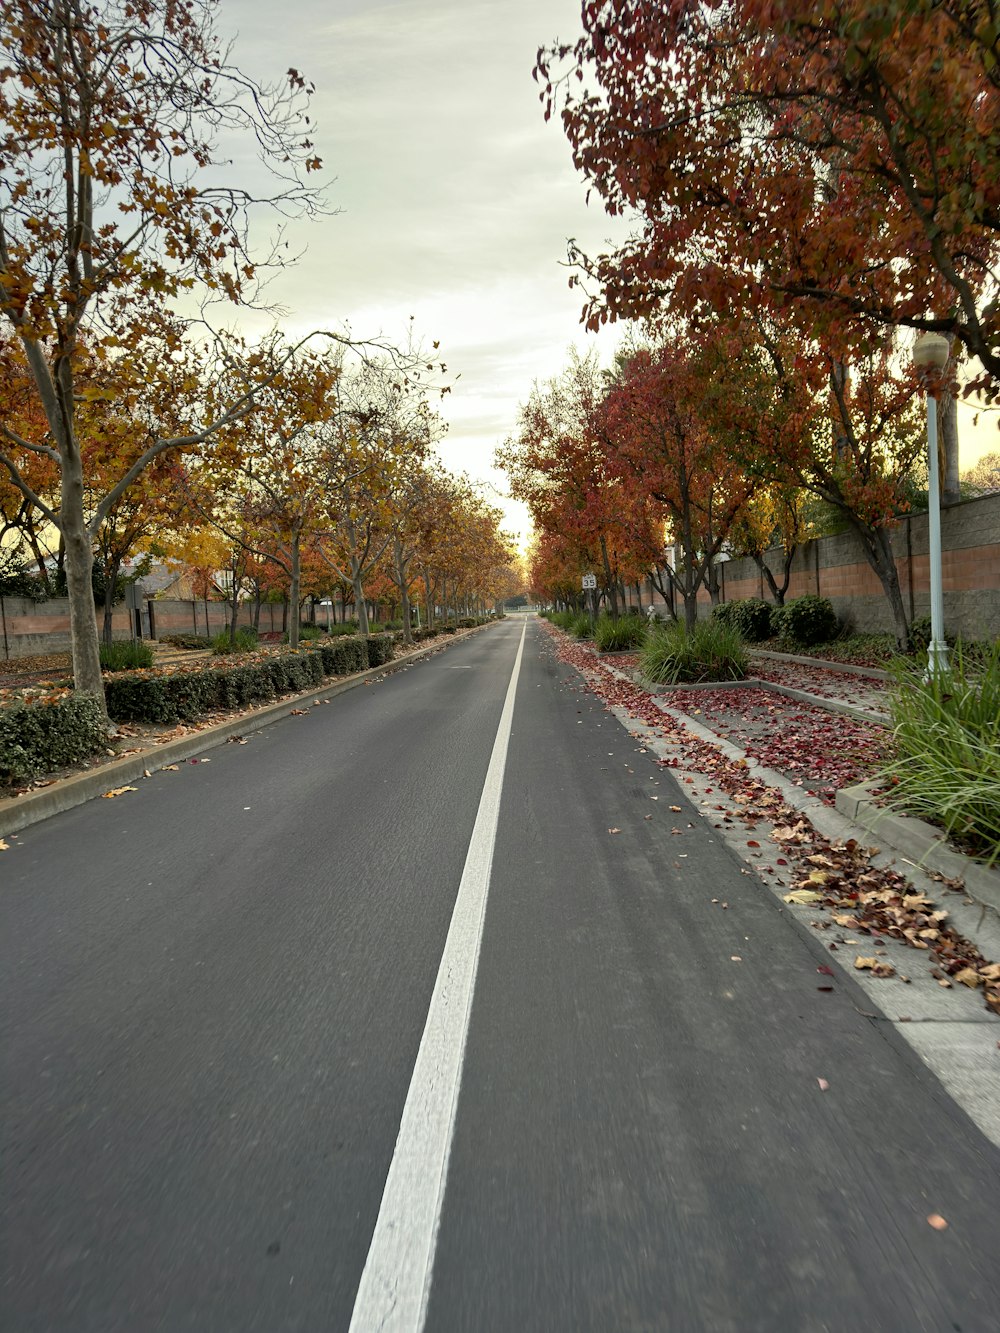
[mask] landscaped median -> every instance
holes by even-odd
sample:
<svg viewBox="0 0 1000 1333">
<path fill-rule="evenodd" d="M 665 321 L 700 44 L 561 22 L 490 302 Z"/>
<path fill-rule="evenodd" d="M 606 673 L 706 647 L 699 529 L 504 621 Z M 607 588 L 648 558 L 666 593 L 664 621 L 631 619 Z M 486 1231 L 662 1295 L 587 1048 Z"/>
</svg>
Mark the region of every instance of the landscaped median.
<svg viewBox="0 0 1000 1333">
<path fill-rule="evenodd" d="M 480 626 L 471 623 L 448 627 L 441 635 L 422 634 L 420 644 L 404 650 L 394 635 L 346 636 L 313 642 L 297 650 L 262 650 L 205 667 L 203 658 L 194 666 L 177 665 L 168 670 L 143 670 L 108 676 L 105 683 L 109 714 L 119 726 L 119 735 L 110 743 L 96 702 L 77 697 L 66 687 L 41 686 L 17 693 L 7 689 L 0 712 L 0 790 L 12 793 L 0 802 L 0 836 L 101 793 L 101 788 L 133 780 L 169 760 L 236 736 L 250 724 L 258 726 L 291 712 L 304 695 L 329 695 L 362 683 L 455 641 L 448 635 L 468 633 Z"/>
</svg>

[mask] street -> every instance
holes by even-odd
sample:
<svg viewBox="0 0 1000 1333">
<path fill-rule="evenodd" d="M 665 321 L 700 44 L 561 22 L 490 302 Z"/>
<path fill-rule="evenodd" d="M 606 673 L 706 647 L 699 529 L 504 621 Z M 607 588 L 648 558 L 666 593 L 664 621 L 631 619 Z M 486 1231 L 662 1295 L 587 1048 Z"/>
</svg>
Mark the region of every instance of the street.
<svg viewBox="0 0 1000 1333">
<path fill-rule="evenodd" d="M 0 861 L 0 949 L 4 1170 L 0 1327 L 7 1333 L 283 1333 L 357 1329 L 576 1331 L 992 1333 L 1000 1322 L 1000 1155 L 897 1036 L 871 1022 L 850 977 L 819 995 L 815 970 L 827 957 L 736 859 L 674 781 L 556 658 L 539 623 L 515 616 L 409 667 L 265 728 L 144 781 L 114 800 L 95 800 L 26 830 Z"/>
</svg>

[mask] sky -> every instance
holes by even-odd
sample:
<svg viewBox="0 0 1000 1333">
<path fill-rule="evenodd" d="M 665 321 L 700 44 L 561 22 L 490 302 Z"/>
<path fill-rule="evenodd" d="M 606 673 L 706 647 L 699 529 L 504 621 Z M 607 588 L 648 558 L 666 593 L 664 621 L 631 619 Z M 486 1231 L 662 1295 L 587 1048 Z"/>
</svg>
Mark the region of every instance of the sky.
<svg viewBox="0 0 1000 1333">
<path fill-rule="evenodd" d="M 505 510 L 505 527 L 523 539 L 530 525 L 524 507 L 504 497 L 506 478 L 491 467 L 495 448 L 516 429 L 518 408 L 536 382 L 560 373 L 572 344 L 585 349 L 595 341 L 580 325 L 582 295 L 569 289 L 566 244 L 571 236 L 596 251 L 617 232 L 597 201 L 587 206 L 585 185 L 572 166 L 569 146 L 557 122 L 546 123 L 532 74 L 537 48 L 558 37 L 572 41 L 579 33 L 579 0 L 286 0 L 220 0 L 218 33 L 235 38 L 232 60 L 260 79 L 276 78 L 292 66 L 314 83 L 315 144 L 331 179 L 326 198 L 338 214 L 291 226 L 292 247 L 306 247 L 303 257 L 268 292 L 287 309 L 281 325 L 292 335 L 347 322 L 353 334 L 405 341 L 411 322 L 417 336 L 439 346 L 454 387 L 437 406 L 449 427 L 437 450 L 451 471 L 465 471 L 489 485 L 488 497 Z M 608 359 L 623 330 L 604 331 L 597 340 Z"/>
<path fill-rule="evenodd" d="M 574 343 L 582 350 L 596 343 L 608 361 L 624 328 L 588 335 L 580 323 L 582 296 L 568 287 L 567 240 L 574 237 L 591 254 L 624 235 L 624 224 L 607 218 L 598 200 L 590 203 L 558 121 L 545 122 L 532 72 L 538 46 L 579 36 L 579 0 L 284 0 L 219 0 L 219 36 L 234 39 L 232 61 L 264 82 L 282 77 L 292 66 L 315 84 L 313 137 L 329 181 L 327 201 L 337 214 L 290 225 L 291 248 L 305 252 L 268 293 L 285 307 L 282 325 L 291 336 L 347 323 L 353 335 L 405 342 L 410 326 L 428 344 L 438 340 L 454 388 L 437 406 L 449 427 L 438 449 L 447 467 L 481 480 L 505 514 L 505 527 L 523 542 L 530 526 L 525 508 L 505 496 L 506 478 L 492 467 L 494 449 L 516 430 L 518 411 L 534 384 L 559 374 Z M 973 429 L 971 412 L 960 419 L 962 468 L 998 444 L 995 420 Z"/>
</svg>

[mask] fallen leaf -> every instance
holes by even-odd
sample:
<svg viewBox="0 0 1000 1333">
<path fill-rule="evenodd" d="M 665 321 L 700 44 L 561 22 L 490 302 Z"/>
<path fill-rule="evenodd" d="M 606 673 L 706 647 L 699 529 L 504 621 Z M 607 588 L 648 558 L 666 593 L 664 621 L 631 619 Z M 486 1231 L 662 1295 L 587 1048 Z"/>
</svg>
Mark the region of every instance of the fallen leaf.
<svg viewBox="0 0 1000 1333">
<path fill-rule="evenodd" d="M 876 957 L 867 957 L 857 956 L 853 967 L 858 970 L 866 970 L 871 972 L 874 977 L 889 977 L 895 975 L 895 970 L 892 965 L 881 961 Z"/>
<path fill-rule="evenodd" d="M 974 968 L 966 967 L 955 973 L 953 979 L 965 985 L 971 989 L 975 989 L 979 986 L 981 979 L 980 975 Z"/>
<path fill-rule="evenodd" d="M 731 961 L 738 962 L 743 962 L 742 957 L 737 955 L 731 956 Z"/>
<path fill-rule="evenodd" d="M 118 788 L 112 789 L 107 792 L 103 793 L 103 798 L 108 799 L 117 797 L 127 792 L 135 791 L 138 789 L 133 786 L 123 786 Z"/>
<path fill-rule="evenodd" d="M 927 1220 L 928 1224 L 934 1229 L 940 1231 L 948 1228 L 948 1222 L 940 1215 L 935 1213 L 928 1215 Z"/>
<path fill-rule="evenodd" d="M 4 840 L 0 839 L 0 851 L 10 850 L 8 843 Z"/>
<path fill-rule="evenodd" d="M 613 827 L 608 829 L 609 834 L 620 834 L 621 830 L 617 827 Z"/>
<path fill-rule="evenodd" d="M 829 1089 L 829 1085 L 828 1081 L 821 1077 L 816 1079 L 820 1090 L 824 1092 Z"/>
<path fill-rule="evenodd" d="M 804 905 L 822 901 L 822 896 L 814 891 L 806 889 L 798 889 L 790 892 L 784 896 L 783 900 L 788 903 Z"/>
<path fill-rule="evenodd" d="M 669 807 L 672 812 L 681 812 L 681 807 L 676 805 L 672 805 Z M 651 799 L 657 799 L 655 796 Z"/>
<path fill-rule="evenodd" d="M 178 771 L 178 765 L 176 764 L 164 765 L 162 771 Z"/>
<path fill-rule="evenodd" d="M 835 974 L 833 969 L 826 965 L 821 965 L 816 968 L 818 973 L 829 976 L 834 976 Z"/>
</svg>

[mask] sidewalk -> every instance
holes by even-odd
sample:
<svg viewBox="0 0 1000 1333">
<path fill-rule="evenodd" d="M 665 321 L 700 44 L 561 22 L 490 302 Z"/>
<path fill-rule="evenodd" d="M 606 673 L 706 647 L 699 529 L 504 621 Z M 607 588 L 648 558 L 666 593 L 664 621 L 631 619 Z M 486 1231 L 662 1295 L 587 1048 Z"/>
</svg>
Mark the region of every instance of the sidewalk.
<svg viewBox="0 0 1000 1333">
<path fill-rule="evenodd" d="M 756 875 L 800 928 L 825 942 L 830 965 L 818 968 L 817 990 L 831 990 L 849 975 L 863 990 L 873 1009 L 866 1015 L 909 1046 L 993 1142 L 1000 1143 L 1000 871 L 981 872 L 990 882 L 973 897 L 964 875 L 945 874 L 919 864 L 906 822 L 877 811 L 874 829 L 856 821 L 857 801 L 845 800 L 845 792 L 879 767 L 878 740 L 887 733 L 882 720 L 859 721 L 832 710 L 838 705 L 878 699 L 879 678 L 837 672 L 808 681 L 817 692 L 790 700 L 754 684 L 654 691 L 640 681 L 636 654 L 609 661 L 552 629 L 552 644 L 559 660 L 572 666 L 645 752 L 653 752 L 744 867 L 740 873 Z M 726 911 L 726 887 L 720 883 L 716 907 Z M 905 835 L 893 846 L 894 825 L 903 823 Z M 787 663 L 765 668 L 784 675 Z M 683 807 L 670 805 L 680 819 Z"/>
</svg>

